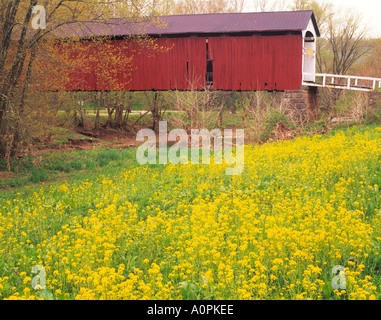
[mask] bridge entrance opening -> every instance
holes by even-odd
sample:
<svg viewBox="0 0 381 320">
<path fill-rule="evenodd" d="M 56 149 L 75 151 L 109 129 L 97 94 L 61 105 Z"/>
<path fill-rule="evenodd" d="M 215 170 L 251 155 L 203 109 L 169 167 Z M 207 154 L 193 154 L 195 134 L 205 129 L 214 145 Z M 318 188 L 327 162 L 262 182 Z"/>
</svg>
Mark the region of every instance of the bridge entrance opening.
<svg viewBox="0 0 381 320">
<path fill-rule="evenodd" d="M 213 86 L 213 60 L 211 57 L 211 55 L 209 49 L 208 38 L 206 38 L 206 87 L 208 88 L 212 88 Z"/>
<path fill-rule="evenodd" d="M 313 75 L 315 72 L 315 65 L 316 45 L 315 38 L 312 32 L 308 31 L 307 31 L 304 38 L 303 52 L 304 54 L 303 68 L 303 72 L 311 75 L 305 75 L 304 78 L 305 81 L 315 81 L 315 79 Z"/>
</svg>

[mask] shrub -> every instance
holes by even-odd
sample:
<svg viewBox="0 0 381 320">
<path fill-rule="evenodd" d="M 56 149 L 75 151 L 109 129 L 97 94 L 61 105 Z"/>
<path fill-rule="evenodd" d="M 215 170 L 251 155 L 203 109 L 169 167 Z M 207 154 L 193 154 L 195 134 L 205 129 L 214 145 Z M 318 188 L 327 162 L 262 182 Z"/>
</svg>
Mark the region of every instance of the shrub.
<svg viewBox="0 0 381 320">
<path fill-rule="evenodd" d="M 108 164 L 111 160 L 112 161 L 120 159 L 121 155 L 119 151 L 114 149 L 103 149 L 105 150 L 101 150 L 99 154 L 96 156 L 96 160 L 100 166 L 104 166 Z"/>
<path fill-rule="evenodd" d="M 36 168 L 31 171 L 31 175 L 29 179 L 31 183 L 38 183 L 44 181 L 48 179 L 48 174 L 46 170 L 47 169 L 40 168 Z"/>
<path fill-rule="evenodd" d="M 260 139 L 263 143 L 274 136 L 274 131 L 276 128 L 278 123 L 281 122 L 286 125 L 289 126 L 293 126 L 289 122 L 287 117 L 286 116 L 283 111 L 276 109 L 272 109 L 269 114 L 265 115 L 264 127 L 260 135 Z"/>
</svg>

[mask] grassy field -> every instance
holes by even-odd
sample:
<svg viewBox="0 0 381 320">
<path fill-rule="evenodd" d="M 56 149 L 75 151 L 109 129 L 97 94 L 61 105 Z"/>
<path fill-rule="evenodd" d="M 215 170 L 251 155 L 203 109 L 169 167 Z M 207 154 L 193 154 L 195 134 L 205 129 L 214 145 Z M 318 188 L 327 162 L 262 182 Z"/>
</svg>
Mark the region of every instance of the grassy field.
<svg viewBox="0 0 381 320">
<path fill-rule="evenodd" d="M 136 149 L 114 150 L 103 149 L 54 154 L 42 157 L 36 174 L 35 158 L 11 164 L 27 177 L 12 189 L 0 193 L 0 294 L 2 299 L 276 299 L 381 299 L 381 127 L 366 126 L 334 131 L 326 136 L 307 136 L 288 141 L 245 147 L 245 171 L 239 176 L 225 176 L 226 165 L 137 165 L 135 158 Z M 46 271 L 46 289 L 35 289 L 32 285 L 35 275 L 32 270 L 38 264 Z M 52 183 L 47 186 L 36 185 L 41 179 L 41 171 L 50 175 Z M 345 290 L 332 288 L 332 279 L 345 278 Z M 346 272 L 338 276 L 331 271 L 336 266 L 343 266 Z M 34 180 L 35 185 L 25 186 Z"/>
</svg>

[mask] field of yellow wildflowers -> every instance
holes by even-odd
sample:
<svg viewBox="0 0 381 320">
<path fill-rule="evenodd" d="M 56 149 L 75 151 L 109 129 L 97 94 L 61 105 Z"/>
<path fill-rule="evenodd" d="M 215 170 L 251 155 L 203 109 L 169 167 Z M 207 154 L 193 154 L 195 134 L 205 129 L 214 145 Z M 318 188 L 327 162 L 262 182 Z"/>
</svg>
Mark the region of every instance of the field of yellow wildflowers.
<svg viewBox="0 0 381 320">
<path fill-rule="evenodd" d="M 11 199 L 2 200 L 0 204 L 0 299 L 11 299 L 269 299 L 380 299 L 381 293 L 381 128 L 354 128 L 344 131 L 338 131 L 326 136 L 313 136 L 259 146 L 245 146 L 245 172 L 236 176 L 225 176 L 225 165 L 196 165 L 134 166 L 116 176 L 43 187 L 34 193 L 21 191 Z M 37 265 L 43 266 L 46 272 L 46 290 L 36 289 L 31 284 L 36 274 L 31 269 Z M 333 267 L 345 266 L 345 289 L 332 288 Z"/>
</svg>

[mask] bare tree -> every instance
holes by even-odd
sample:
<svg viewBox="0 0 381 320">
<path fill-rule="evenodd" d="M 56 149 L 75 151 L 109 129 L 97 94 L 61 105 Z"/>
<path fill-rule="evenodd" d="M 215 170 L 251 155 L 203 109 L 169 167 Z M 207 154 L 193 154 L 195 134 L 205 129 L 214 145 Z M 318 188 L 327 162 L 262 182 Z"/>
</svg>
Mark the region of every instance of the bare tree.
<svg viewBox="0 0 381 320">
<path fill-rule="evenodd" d="M 366 37 L 368 30 L 366 23 L 358 13 L 353 10 L 340 11 L 331 3 L 314 0 L 295 0 L 289 9 L 296 10 L 313 10 L 322 38 L 317 41 L 317 66 L 318 72 L 324 73 L 347 74 L 351 67 L 364 55 L 371 49 L 366 44 Z"/>
<path fill-rule="evenodd" d="M 359 15 L 350 9 L 342 16 L 340 15 L 330 16 L 328 20 L 327 32 L 326 36 L 329 44 L 329 47 L 332 52 L 332 62 L 331 69 L 334 74 L 347 74 L 351 67 L 363 56 L 370 50 L 370 47 L 366 45 L 366 39 L 368 30 L 366 26 Z"/>
<path fill-rule="evenodd" d="M 215 13 L 223 13 L 242 12 L 243 8 L 244 8 L 245 0 L 179 0 L 174 3 L 173 9 L 171 13 L 174 14 L 192 14 Z"/>
<path fill-rule="evenodd" d="M 279 11 L 285 9 L 286 5 L 286 1 L 284 0 L 254 0 L 252 6 L 254 10 L 255 11 L 264 12 L 275 11 Z"/>
</svg>

